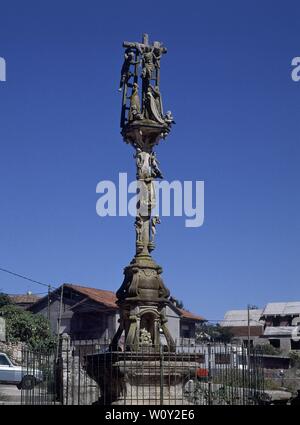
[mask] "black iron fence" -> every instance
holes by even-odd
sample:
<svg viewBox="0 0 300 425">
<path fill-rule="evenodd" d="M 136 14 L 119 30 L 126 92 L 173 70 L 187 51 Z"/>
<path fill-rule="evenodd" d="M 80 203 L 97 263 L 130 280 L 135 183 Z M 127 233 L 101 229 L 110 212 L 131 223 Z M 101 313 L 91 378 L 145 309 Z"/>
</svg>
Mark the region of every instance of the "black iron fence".
<svg viewBox="0 0 300 425">
<path fill-rule="evenodd" d="M 261 353 L 254 350 L 248 352 L 246 348 L 241 346 L 220 344 L 180 345 L 173 351 L 169 351 L 164 347 L 145 346 L 138 352 L 109 351 L 109 346 L 102 341 L 91 340 L 81 341 L 72 341 L 68 338 L 63 338 L 57 353 L 44 354 L 26 351 L 23 357 L 24 371 L 30 378 L 22 390 L 22 404 L 45 404 L 58 403 L 66 405 L 77 404 L 125 404 L 156 405 L 247 405 L 264 403 L 264 377 Z"/>
<path fill-rule="evenodd" d="M 57 402 L 56 379 L 56 364 L 55 353 L 51 351 L 47 353 L 39 351 L 34 351 L 26 349 L 22 349 L 22 379 L 19 385 L 21 388 L 21 404 L 35 404 L 44 405 L 53 404 Z"/>
</svg>

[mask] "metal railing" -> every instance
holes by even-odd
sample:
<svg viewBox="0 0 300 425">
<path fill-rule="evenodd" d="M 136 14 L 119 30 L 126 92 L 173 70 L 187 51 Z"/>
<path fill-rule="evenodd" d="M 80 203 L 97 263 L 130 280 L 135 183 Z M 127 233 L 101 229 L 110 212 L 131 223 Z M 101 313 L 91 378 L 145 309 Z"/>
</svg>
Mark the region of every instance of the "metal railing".
<svg viewBox="0 0 300 425">
<path fill-rule="evenodd" d="M 41 405 L 56 404 L 56 385 L 57 379 L 56 381 L 55 353 L 51 351 L 47 353 L 39 351 L 33 351 L 26 349 L 22 349 L 22 370 L 21 393 L 21 404 L 37 404 Z"/>
<path fill-rule="evenodd" d="M 249 354 L 246 348 L 241 346 L 210 343 L 194 345 L 178 345 L 174 351 L 168 351 L 166 347 L 143 346 L 140 351 L 109 351 L 109 345 L 97 340 L 75 341 L 66 338 L 61 341 L 57 358 L 54 352 L 45 354 L 27 351 L 23 355 L 24 372 L 37 378 L 34 387 L 22 388 L 22 404 L 45 404 L 58 403 L 66 405 L 75 404 L 109 404 L 128 405 L 132 404 L 163 405 L 246 405 L 263 403 L 264 385 L 264 376 L 260 352 L 253 350 Z"/>
</svg>

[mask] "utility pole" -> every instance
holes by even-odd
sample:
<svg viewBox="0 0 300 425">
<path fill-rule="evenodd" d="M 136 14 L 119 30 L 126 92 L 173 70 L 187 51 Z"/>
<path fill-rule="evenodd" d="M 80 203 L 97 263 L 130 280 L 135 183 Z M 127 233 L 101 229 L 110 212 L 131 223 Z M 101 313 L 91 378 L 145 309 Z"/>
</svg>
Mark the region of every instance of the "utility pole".
<svg viewBox="0 0 300 425">
<path fill-rule="evenodd" d="M 58 358 L 59 351 L 60 333 L 61 319 L 62 313 L 63 295 L 64 285 L 61 286 L 60 299 L 59 310 L 59 314 L 57 322 L 57 348 L 56 357 Z"/>
<path fill-rule="evenodd" d="M 49 323 L 50 321 L 50 301 L 51 287 L 52 286 L 48 285 L 48 301 L 47 312 L 47 316 Z"/>
<path fill-rule="evenodd" d="M 248 337 L 248 344 L 247 361 L 248 371 L 250 371 L 250 335 L 250 306 L 248 303 L 247 308 L 247 319 Z"/>
<path fill-rule="evenodd" d="M 255 310 L 259 308 L 255 305 L 252 305 L 248 304 L 247 307 L 247 328 L 248 332 L 247 349 L 247 356 L 248 372 L 250 369 L 250 355 L 251 341 L 251 337 L 250 318 L 250 310 Z"/>
</svg>

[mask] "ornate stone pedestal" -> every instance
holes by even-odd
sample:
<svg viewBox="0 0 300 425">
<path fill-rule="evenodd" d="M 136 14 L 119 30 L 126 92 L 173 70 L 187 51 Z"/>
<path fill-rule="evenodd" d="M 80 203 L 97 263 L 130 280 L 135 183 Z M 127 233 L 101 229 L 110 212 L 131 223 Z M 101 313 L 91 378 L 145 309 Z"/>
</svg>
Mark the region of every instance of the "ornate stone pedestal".
<svg viewBox="0 0 300 425">
<path fill-rule="evenodd" d="M 150 345 L 159 346 L 161 334 L 165 336 L 169 349 L 174 350 L 174 342 L 167 327 L 167 320 L 164 314 L 164 307 L 170 303 L 168 299 L 169 295 L 169 291 L 165 286 L 161 277 L 162 269 L 154 261 L 149 254 L 145 255 L 141 253 L 136 255 L 131 264 L 124 269 L 124 280 L 119 290 L 117 291 L 118 303 L 120 307 L 120 325 L 111 345 L 112 350 L 116 350 L 118 341 L 124 330 L 125 334 L 125 349 L 134 351 L 138 351 L 142 344 L 140 332 L 144 330 L 148 332 L 151 338 Z"/>
<path fill-rule="evenodd" d="M 99 383 L 101 391 L 101 396 L 97 404 L 128 405 L 174 405 L 189 404 L 192 402 L 188 398 L 186 393 L 188 380 L 196 378 L 196 370 L 199 366 L 197 359 L 197 355 L 180 355 L 165 353 L 164 354 L 147 349 L 147 351 L 134 352 L 128 353 L 107 353 L 91 356 L 87 356 L 87 369 L 90 376 Z"/>
</svg>

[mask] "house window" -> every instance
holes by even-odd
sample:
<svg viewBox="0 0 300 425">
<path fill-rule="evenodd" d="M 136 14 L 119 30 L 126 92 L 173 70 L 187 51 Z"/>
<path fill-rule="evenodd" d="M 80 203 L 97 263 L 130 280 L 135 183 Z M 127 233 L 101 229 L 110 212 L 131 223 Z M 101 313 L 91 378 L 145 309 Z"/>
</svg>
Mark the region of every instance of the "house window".
<svg viewBox="0 0 300 425">
<path fill-rule="evenodd" d="M 281 320 L 280 316 L 276 316 L 278 317 L 274 317 L 272 321 L 274 327 L 280 326 L 281 322 Z"/>
<path fill-rule="evenodd" d="M 291 326 L 292 324 L 292 317 L 290 316 L 283 316 L 285 317 L 281 317 L 280 322 L 280 326 Z"/>
<path fill-rule="evenodd" d="M 292 339 L 291 340 L 291 350 L 300 350 L 300 341 L 296 341 Z"/>
<path fill-rule="evenodd" d="M 182 325 L 181 328 L 181 337 L 184 338 L 191 338 L 191 334 L 190 327 L 187 325 Z"/>
<path fill-rule="evenodd" d="M 280 348 L 280 339 L 271 339 L 269 340 L 271 345 L 275 348 Z"/>
<path fill-rule="evenodd" d="M 182 332 L 182 337 L 185 338 L 190 338 L 190 333 L 188 329 L 183 329 Z"/>
</svg>

